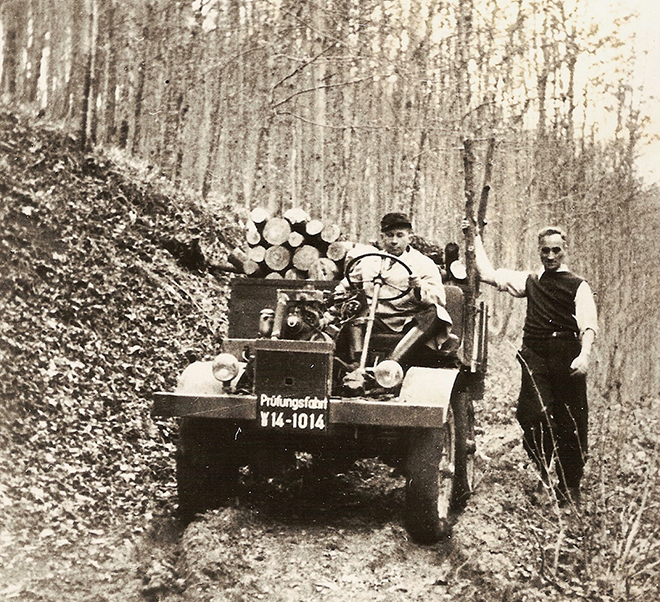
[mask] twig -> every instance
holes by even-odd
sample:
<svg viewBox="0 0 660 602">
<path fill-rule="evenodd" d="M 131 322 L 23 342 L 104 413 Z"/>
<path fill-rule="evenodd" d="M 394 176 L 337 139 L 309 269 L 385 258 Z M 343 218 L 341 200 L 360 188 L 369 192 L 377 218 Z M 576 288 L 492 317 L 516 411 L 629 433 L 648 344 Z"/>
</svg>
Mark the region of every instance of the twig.
<svg viewBox="0 0 660 602">
<path fill-rule="evenodd" d="M 370 75 L 365 77 L 354 80 L 332 84 L 321 85 L 308 88 L 294 92 L 284 99 L 279 101 L 272 105 L 273 110 L 284 104 L 285 104 L 297 96 L 304 94 L 321 90 L 334 88 L 358 84 L 376 77 L 375 75 Z"/>
<path fill-rule="evenodd" d="M 644 487 L 642 495 L 642 499 L 639 507 L 635 514 L 634 520 L 628 532 L 622 552 L 616 563 L 615 568 L 617 574 L 622 577 L 624 572 L 624 566 L 627 562 L 633 545 L 641 527 L 641 518 L 647 508 L 649 493 L 652 488 L 649 484 L 650 477 L 647 473 L 647 481 Z"/>
<path fill-rule="evenodd" d="M 556 542 L 555 547 L 555 551 L 553 563 L 553 573 L 557 574 L 561 549 L 563 545 L 566 535 L 564 526 L 562 526 L 559 532 Z"/>
<path fill-rule="evenodd" d="M 271 89 L 271 97 L 274 92 L 276 88 L 280 86 L 289 79 L 304 69 L 337 45 L 336 41 L 331 44 L 322 50 L 316 55 L 307 61 L 303 63 L 289 74 L 285 76 L 273 85 Z"/>
<path fill-rule="evenodd" d="M 190 301 L 204 316 L 207 320 L 210 326 L 213 322 L 211 318 L 197 302 L 192 296 L 189 292 L 182 287 L 174 280 L 168 276 L 168 281 L 185 294 L 185 295 Z"/>
</svg>

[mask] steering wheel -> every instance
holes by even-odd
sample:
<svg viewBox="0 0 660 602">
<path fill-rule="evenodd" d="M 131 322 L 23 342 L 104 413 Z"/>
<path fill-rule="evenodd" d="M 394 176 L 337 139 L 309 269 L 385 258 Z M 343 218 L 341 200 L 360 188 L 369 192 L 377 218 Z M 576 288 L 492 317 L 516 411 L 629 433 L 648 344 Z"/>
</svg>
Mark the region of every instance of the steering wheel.
<svg viewBox="0 0 660 602">
<path fill-rule="evenodd" d="M 398 284 L 392 284 L 388 279 L 390 276 L 383 272 L 383 259 L 390 260 L 401 265 L 406 271 L 408 275 L 412 275 L 412 271 L 409 266 L 398 257 L 384 253 L 374 252 L 370 252 L 358 256 L 351 260 L 347 265 L 345 271 L 347 281 L 352 288 L 358 288 L 365 283 L 380 284 L 384 286 L 400 292 L 392 296 L 386 297 L 378 295 L 378 301 L 392 301 L 403 297 L 409 293 L 413 288 L 408 284 L 404 289 Z M 376 274 L 368 279 L 358 281 L 351 278 L 351 271 L 355 265 L 370 257 L 377 257 L 381 259 L 380 265 Z M 372 297 L 367 294 L 367 297 Z"/>
</svg>

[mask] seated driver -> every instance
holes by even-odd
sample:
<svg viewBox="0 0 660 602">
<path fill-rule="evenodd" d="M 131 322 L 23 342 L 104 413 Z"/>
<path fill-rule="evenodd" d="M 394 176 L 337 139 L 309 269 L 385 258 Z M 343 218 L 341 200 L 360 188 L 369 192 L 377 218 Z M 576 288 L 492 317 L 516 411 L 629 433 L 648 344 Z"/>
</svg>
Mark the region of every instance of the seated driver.
<svg viewBox="0 0 660 602">
<path fill-rule="evenodd" d="M 445 292 L 440 272 L 436 264 L 429 258 L 410 246 L 413 233 L 411 221 L 404 213 L 388 213 L 381 220 L 380 240 L 384 252 L 397 258 L 410 269 L 410 273 L 398 262 L 377 257 L 366 257 L 357 263 L 348 275 L 353 283 L 364 283 L 365 291 L 370 297 L 373 291 L 372 278 L 380 273 L 385 280 L 379 295 L 373 332 L 399 333 L 403 336 L 389 357 L 404 365 L 411 365 L 410 356 L 425 345 L 436 350 L 448 337 L 451 320 L 444 307 L 446 302 Z M 335 289 L 335 294 L 344 293 L 350 289 L 350 282 L 345 277 Z M 354 337 L 352 352 L 357 355 L 361 352 L 361 339 Z M 361 247 L 358 257 L 366 253 L 379 253 L 378 249 L 371 247 Z M 410 287 L 407 294 L 399 298 L 389 300 L 386 298 L 396 296 Z"/>
</svg>

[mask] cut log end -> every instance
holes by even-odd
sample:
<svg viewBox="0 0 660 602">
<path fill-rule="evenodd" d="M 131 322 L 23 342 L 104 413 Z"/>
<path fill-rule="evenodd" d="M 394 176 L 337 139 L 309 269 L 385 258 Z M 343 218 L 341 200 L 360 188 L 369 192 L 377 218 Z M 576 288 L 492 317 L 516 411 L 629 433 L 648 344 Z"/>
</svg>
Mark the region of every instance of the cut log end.
<svg viewBox="0 0 660 602">
<path fill-rule="evenodd" d="M 266 209 L 262 207 L 258 207 L 253 209 L 250 213 L 250 219 L 259 230 L 259 226 L 263 226 L 270 218 L 270 212 Z"/>
<path fill-rule="evenodd" d="M 340 271 L 339 267 L 335 262 L 330 259 L 321 257 L 311 267 L 309 271 L 309 278 L 313 280 L 331 281 L 338 279 Z"/>
<path fill-rule="evenodd" d="M 287 269 L 291 262 L 291 252 L 286 248 L 280 245 L 276 245 L 266 250 L 264 260 L 269 269 L 274 271 L 281 272 Z"/>
<path fill-rule="evenodd" d="M 261 241 L 261 234 L 254 226 L 250 226 L 246 231 L 245 236 L 246 241 L 249 246 L 254 246 L 258 245 Z"/>
<path fill-rule="evenodd" d="M 300 247 L 304 242 L 304 235 L 301 233 L 296 231 L 292 231 L 288 238 L 287 244 L 293 249 Z"/>
<path fill-rule="evenodd" d="M 264 261 L 266 253 L 266 248 L 260 245 L 253 247 L 248 250 L 248 258 L 257 263 L 261 263 Z"/>
<path fill-rule="evenodd" d="M 290 224 L 294 229 L 299 226 L 304 226 L 310 218 L 307 212 L 300 207 L 296 207 L 288 210 L 282 215 Z"/>
<path fill-rule="evenodd" d="M 320 251 L 316 247 L 309 245 L 302 245 L 294 254 L 292 262 L 294 267 L 300 270 L 308 271 L 320 257 Z"/>
<path fill-rule="evenodd" d="M 321 229 L 320 236 L 323 241 L 330 244 L 336 242 L 339 238 L 341 234 L 341 228 L 336 224 L 327 224 Z"/>
<path fill-rule="evenodd" d="M 324 230 L 324 225 L 322 221 L 318 220 L 311 220 L 307 222 L 305 229 L 307 235 L 311 237 L 318 236 Z"/>
<path fill-rule="evenodd" d="M 307 279 L 307 273 L 303 271 L 299 270 L 295 268 L 291 268 L 287 270 L 284 275 L 284 278 L 288 280 L 303 280 Z"/>
<path fill-rule="evenodd" d="M 268 220 L 264 227 L 262 235 L 264 240 L 270 245 L 281 245 L 288 241 L 288 239 L 291 233 L 291 227 L 288 221 L 283 218 L 279 218 L 275 217 Z"/>
<path fill-rule="evenodd" d="M 336 262 L 344 260 L 346 256 L 347 252 L 350 247 L 350 243 L 337 242 L 330 243 L 326 252 L 326 256 Z"/>
<path fill-rule="evenodd" d="M 261 277 L 263 274 L 261 267 L 258 263 L 248 258 L 243 265 L 243 270 L 245 274 L 251 277 Z"/>
</svg>

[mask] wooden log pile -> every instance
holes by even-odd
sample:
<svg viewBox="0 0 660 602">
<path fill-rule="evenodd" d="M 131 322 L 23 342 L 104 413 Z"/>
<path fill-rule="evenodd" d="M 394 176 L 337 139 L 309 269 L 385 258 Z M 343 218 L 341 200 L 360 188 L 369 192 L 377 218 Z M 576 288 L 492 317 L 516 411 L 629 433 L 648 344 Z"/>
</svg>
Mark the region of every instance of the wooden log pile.
<svg viewBox="0 0 660 602">
<path fill-rule="evenodd" d="M 347 253 L 354 245 L 341 240 L 341 230 L 336 224 L 326 223 L 312 218 L 301 208 L 288 209 L 282 216 L 273 216 L 264 208 L 256 208 L 251 211 L 245 235 L 245 245 L 234 249 L 228 259 L 238 272 L 243 273 L 250 277 L 292 279 L 335 280 L 341 278 Z"/>
</svg>

